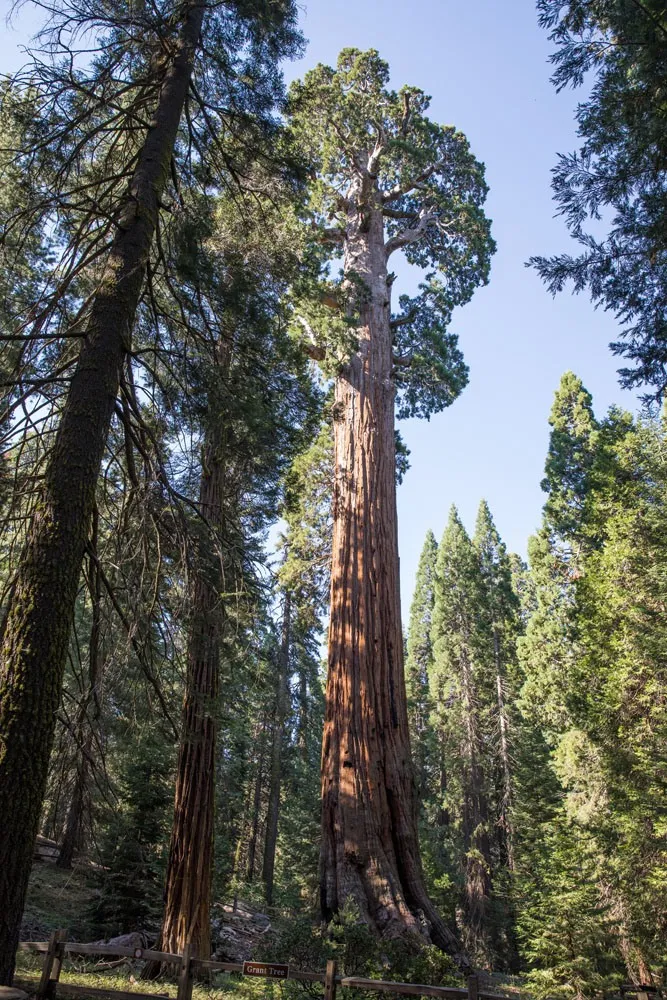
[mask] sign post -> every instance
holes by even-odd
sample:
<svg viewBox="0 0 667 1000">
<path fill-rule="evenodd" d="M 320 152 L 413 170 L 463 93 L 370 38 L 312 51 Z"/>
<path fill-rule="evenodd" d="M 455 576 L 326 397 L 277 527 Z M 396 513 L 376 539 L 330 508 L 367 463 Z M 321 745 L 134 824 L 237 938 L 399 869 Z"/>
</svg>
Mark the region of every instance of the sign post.
<svg viewBox="0 0 667 1000">
<path fill-rule="evenodd" d="M 267 963 L 243 961 L 243 975 L 255 976 L 273 979 L 287 979 L 289 975 L 289 964 Z"/>
</svg>

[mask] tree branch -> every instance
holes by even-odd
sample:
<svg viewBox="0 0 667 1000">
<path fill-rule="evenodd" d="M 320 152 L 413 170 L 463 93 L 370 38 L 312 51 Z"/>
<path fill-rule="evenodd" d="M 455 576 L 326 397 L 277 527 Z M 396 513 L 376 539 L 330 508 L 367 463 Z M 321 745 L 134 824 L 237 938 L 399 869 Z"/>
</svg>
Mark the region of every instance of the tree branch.
<svg viewBox="0 0 667 1000">
<path fill-rule="evenodd" d="M 405 314 L 390 320 L 390 329 L 394 330 L 410 323 L 415 319 L 419 311 L 417 307 L 414 307 Z"/>
<path fill-rule="evenodd" d="M 419 175 L 403 184 L 397 185 L 382 195 L 382 200 L 384 204 L 394 201 L 407 194 L 415 188 L 427 180 L 438 170 L 444 165 L 445 160 L 439 160 L 430 165 Z"/>
<path fill-rule="evenodd" d="M 302 341 L 302 345 L 306 353 L 312 360 L 318 361 L 322 361 L 326 358 L 326 353 L 325 349 L 318 345 L 315 333 L 308 321 L 304 317 L 299 315 L 295 318 L 303 327 L 309 339 L 308 341 Z"/>
<path fill-rule="evenodd" d="M 385 246 L 385 250 L 387 258 L 395 251 L 412 243 L 421 238 L 431 222 L 437 218 L 436 213 L 431 211 L 424 211 L 420 213 L 418 225 L 406 229 L 389 240 Z"/>
</svg>

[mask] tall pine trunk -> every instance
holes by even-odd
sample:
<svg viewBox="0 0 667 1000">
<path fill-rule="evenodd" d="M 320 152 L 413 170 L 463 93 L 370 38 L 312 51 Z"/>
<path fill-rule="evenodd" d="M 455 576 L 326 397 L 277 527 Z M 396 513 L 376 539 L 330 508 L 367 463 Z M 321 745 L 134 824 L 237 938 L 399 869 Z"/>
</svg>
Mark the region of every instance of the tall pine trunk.
<svg viewBox="0 0 667 1000">
<path fill-rule="evenodd" d="M 0 901 L 0 984 L 11 984 L 22 915 L 45 786 L 78 585 L 101 464 L 117 394 L 124 353 L 131 341 L 131 333 L 180 120 L 188 91 L 194 53 L 200 34 L 204 11 L 202 1 L 185 6 L 182 25 L 130 187 L 118 213 L 119 226 L 92 306 L 85 336 L 45 476 L 43 492 L 32 520 L 2 630 L 0 688 Z"/>
<path fill-rule="evenodd" d="M 385 937 L 418 937 L 424 932 L 419 912 L 424 916 L 431 939 L 465 963 L 454 935 L 448 930 L 426 894 L 418 844 L 415 787 L 410 753 L 401 625 L 395 474 L 394 397 L 390 319 L 390 294 L 382 215 L 374 189 L 367 196 L 361 187 L 374 181 L 366 172 L 348 201 L 365 209 L 349 211 L 345 243 L 345 270 L 349 283 L 363 286 L 357 296 L 359 348 L 335 382 L 334 443 L 333 551 L 326 702 L 322 763 L 321 907 L 324 919 L 330 919 L 348 899 L 354 901 L 366 922 Z"/>
<path fill-rule="evenodd" d="M 207 528 L 202 530 L 195 570 L 191 610 L 191 623 L 187 652 L 187 671 L 176 779 L 174 813 L 166 879 L 164 912 L 158 950 L 174 954 L 182 953 L 186 944 L 190 944 L 193 956 L 208 960 L 211 950 L 210 921 L 214 828 L 216 721 L 223 611 L 221 601 L 222 580 L 220 547 L 212 536 L 221 529 L 225 468 L 216 435 L 211 433 L 204 449 L 200 488 L 199 510 Z M 155 973 L 158 969 L 151 967 L 147 974 Z"/>
<path fill-rule="evenodd" d="M 489 904 L 491 891 L 491 846 L 488 828 L 489 812 L 483 772 L 480 757 L 482 742 L 473 669 L 469 654 L 465 650 L 461 662 L 461 678 L 463 718 L 463 740 L 462 753 L 464 762 L 463 815 L 463 828 L 465 859 L 464 911 L 464 942 L 468 950 L 479 959 L 488 963 L 491 957 Z"/>
<path fill-rule="evenodd" d="M 282 753 L 285 723 L 288 708 L 289 694 L 289 658 L 291 623 L 291 594 L 286 588 L 284 596 L 284 603 L 281 644 L 276 682 L 276 703 L 272 739 L 270 784 L 262 874 L 267 905 L 272 906 L 273 900 L 274 874 L 280 806 L 280 799 L 282 779 Z"/>
<path fill-rule="evenodd" d="M 102 667 L 101 630 L 101 606 L 102 586 L 100 568 L 97 562 L 98 515 L 96 506 L 93 511 L 91 534 L 91 553 L 89 561 L 89 588 L 92 604 L 92 617 L 89 644 L 89 680 L 88 689 L 79 707 L 76 726 L 78 750 L 75 780 L 68 810 L 64 833 L 57 860 L 55 865 L 66 870 L 71 869 L 75 853 L 81 849 L 84 833 L 85 814 L 93 736 L 93 729 L 87 715 L 91 700 L 95 702 L 94 720 L 98 721 L 99 711 L 98 688 Z"/>
<path fill-rule="evenodd" d="M 266 734 L 266 726 L 263 722 L 259 740 L 259 747 L 257 769 L 255 778 L 252 810 L 251 833 L 249 841 L 246 869 L 246 879 L 249 884 L 254 880 L 257 846 L 259 835 L 261 803 L 264 777 L 264 765 Z"/>
<path fill-rule="evenodd" d="M 505 697 L 505 688 L 498 630 L 494 627 L 493 635 L 496 676 L 496 697 L 498 714 L 499 736 L 499 746 L 502 774 L 502 790 L 500 806 L 499 826 L 507 867 L 510 872 L 514 870 L 514 834 L 512 816 L 513 797 L 512 774 L 509 746 L 509 721 Z"/>
</svg>

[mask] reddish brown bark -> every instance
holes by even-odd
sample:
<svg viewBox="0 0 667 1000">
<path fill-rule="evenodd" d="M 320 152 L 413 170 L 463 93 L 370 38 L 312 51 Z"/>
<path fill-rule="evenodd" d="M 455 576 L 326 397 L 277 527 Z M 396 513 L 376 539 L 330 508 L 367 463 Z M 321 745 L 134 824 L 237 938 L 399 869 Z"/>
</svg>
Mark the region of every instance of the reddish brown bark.
<svg viewBox="0 0 667 1000">
<path fill-rule="evenodd" d="M 182 25 L 128 192 L 118 208 L 118 229 L 92 306 L 85 337 L 45 476 L 43 493 L 36 506 L 2 630 L 0 666 L 0 952 L 0 984 L 11 984 L 21 919 L 44 792 L 76 596 L 99 473 L 117 393 L 124 353 L 131 341 L 131 333 L 181 116 L 189 87 L 193 56 L 200 34 L 204 10 L 202 1 L 185 5 Z"/>
<path fill-rule="evenodd" d="M 375 179 L 369 171 L 361 169 L 348 195 L 349 208 L 345 238 L 345 274 L 356 291 L 359 347 L 335 382 L 333 544 L 327 687 L 322 763 L 321 905 L 324 918 L 329 920 L 347 900 L 353 900 L 366 922 L 384 936 L 431 940 L 466 963 L 454 934 L 447 929 L 425 891 L 418 844 L 416 798 L 410 751 L 401 626 L 395 475 L 394 398 L 390 320 L 390 291 L 382 214 Z"/>
<path fill-rule="evenodd" d="M 216 703 L 218 691 L 220 648 L 223 614 L 221 598 L 221 550 L 215 539 L 222 524 L 224 462 L 211 434 L 203 456 L 199 509 L 207 528 L 203 529 L 195 568 L 191 612 L 191 625 L 188 643 L 186 687 L 182 713 L 182 730 L 177 767 L 174 813 L 166 881 L 163 921 L 157 950 L 181 955 L 187 943 L 191 946 L 193 957 L 210 958 L 210 918 L 213 857 L 216 730 Z M 151 966 L 148 976 L 158 970 Z"/>
</svg>

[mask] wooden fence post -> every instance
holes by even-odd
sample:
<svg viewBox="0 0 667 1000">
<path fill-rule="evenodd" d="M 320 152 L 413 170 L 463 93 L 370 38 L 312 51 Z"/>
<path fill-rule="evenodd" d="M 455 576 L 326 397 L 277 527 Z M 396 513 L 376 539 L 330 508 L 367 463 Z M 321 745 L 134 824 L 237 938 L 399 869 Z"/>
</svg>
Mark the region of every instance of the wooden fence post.
<svg viewBox="0 0 667 1000">
<path fill-rule="evenodd" d="M 478 1000 L 479 988 L 479 980 L 477 974 L 468 975 L 467 983 L 468 995 L 468 1000 Z"/>
<path fill-rule="evenodd" d="M 335 1000 L 337 984 L 336 983 L 336 971 L 337 965 L 336 961 L 331 959 L 327 961 L 325 983 L 324 1000 Z"/>
<path fill-rule="evenodd" d="M 64 945 L 66 938 L 66 930 L 58 929 L 51 934 L 47 951 L 45 955 L 40 983 L 37 992 L 38 1000 L 55 1000 L 56 992 L 56 984 L 59 979 L 64 955 Z"/>
<path fill-rule="evenodd" d="M 186 943 L 181 960 L 181 968 L 178 985 L 177 1000 L 192 1000 L 193 985 L 192 976 L 191 949 L 191 945 Z"/>
</svg>

